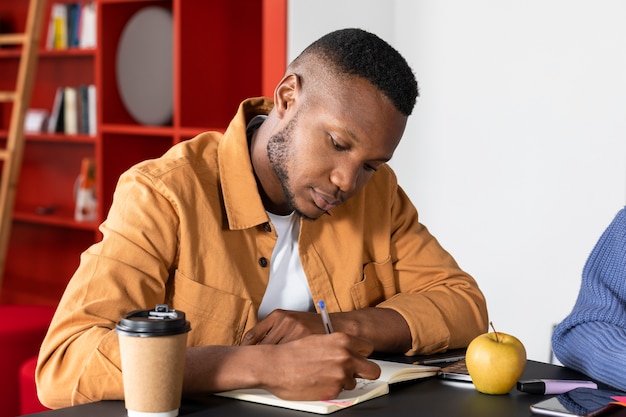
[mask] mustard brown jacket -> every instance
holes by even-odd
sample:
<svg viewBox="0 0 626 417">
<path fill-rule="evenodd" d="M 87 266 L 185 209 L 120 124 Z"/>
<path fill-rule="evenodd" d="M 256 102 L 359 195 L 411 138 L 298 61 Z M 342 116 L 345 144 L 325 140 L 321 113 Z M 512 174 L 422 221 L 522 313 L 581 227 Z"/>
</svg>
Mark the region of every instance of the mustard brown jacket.
<svg viewBox="0 0 626 417">
<path fill-rule="evenodd" d="M 239 345 L 244 334 L 257 323 L 257 311 L 269 279 L 269 262 L 277 237 L 260 198 L 250 160 L 245 125 L 256 114 L 268 114 L 274 104 L 267 98 L 244 100 L 225 133 L 208 132 L 174 146 L 160 158 L 139 163 L 120 177 L 108 217 L 101 227 L 103 239 L 86 250 L 62 298 L 40 351 L 36 375 L 39 395 L 45 405 L 54 408 L 107 399 L 123 399 L 120 357 L 115 325 L 125 313 L 163 303 L 185 312 L 192 326 L 187 345 Z M 301 220 L 299 243 L 300 257 L 314 300 L 324 299 L 329 312 L 350 311 L 372 306 L 396 310 L 406 319 L 412 335 L 412 348 L 406 354 L 427 353 L 466 346 L 473 337 L 487 330 L 486 302 L 474 279 L 463 271 L 419 221 L 417 211 L 399 186 L 390 166 L 382 165 L 358 194 L 315 221 Z"/>
</svg>

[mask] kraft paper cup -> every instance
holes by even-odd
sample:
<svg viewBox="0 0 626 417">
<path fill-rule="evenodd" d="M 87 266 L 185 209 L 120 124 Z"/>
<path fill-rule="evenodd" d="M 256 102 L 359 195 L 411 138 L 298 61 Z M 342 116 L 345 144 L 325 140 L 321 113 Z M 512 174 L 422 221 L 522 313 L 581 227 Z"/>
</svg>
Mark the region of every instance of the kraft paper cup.
<svg viewBox="0 0 626 417">
<path fill-rule="evenodd" d="M 167 305 L 158 305 L 154 310 L 138 310 L 130 313 L 121 320 L 116 329 L 119 338 L 124 389 L 125 405 L 129 417 L 177 417 L 181 402 L 183 377 L 187 336 L 190 327 L 183 312 L 168 309 Z"/>
</svg>

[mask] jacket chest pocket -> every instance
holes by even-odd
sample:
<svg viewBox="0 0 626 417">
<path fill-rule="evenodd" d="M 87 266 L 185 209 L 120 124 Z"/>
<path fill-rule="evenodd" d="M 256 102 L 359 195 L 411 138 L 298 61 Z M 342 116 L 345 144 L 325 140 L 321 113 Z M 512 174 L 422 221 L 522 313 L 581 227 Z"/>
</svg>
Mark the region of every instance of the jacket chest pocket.
<svg viewBox="0 0 626 417">
<path fill-rule="evenodd" d="M 201 284 L 178 273 L 176 279 L 176 286 L 173 298 L 173 304 L 175 308 L 185 312 L 192 328 L 188 337 L 188 346 L 197 346 L 210 344 L 215 345 L 239 345 L 247 324 L 251 324 L 252 305 L 251 301 L 240 296 L 226 292 L 216 288 Z"/>
<path fill-rule="evenodd" d="M 389 256 L 383 263 L 373 262 L 364 265 L 363 269 L 362 280 L 351 287 L 350 291 L 356 309 L 360 309 L 368 307 L 373 307 L 385 300 L 388 299 L 397 293 L 395 282 L 395 278 L 391 256 Z"/>
</svg>

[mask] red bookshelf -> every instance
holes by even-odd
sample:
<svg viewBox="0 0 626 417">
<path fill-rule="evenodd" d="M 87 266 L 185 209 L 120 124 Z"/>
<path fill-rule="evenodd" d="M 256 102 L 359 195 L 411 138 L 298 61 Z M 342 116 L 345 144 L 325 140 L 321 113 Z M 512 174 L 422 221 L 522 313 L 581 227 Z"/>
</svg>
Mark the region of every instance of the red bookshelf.
<svg viewBox="0 0 626 417">
<path fill-rule="evenodd" d="M 286 0 L 96 0 L 97 30 L 96 48 L 46 49 L 46 27 L 42 36 L 37 76 L 30 107 L 51 110 L 57 88 L 64 85 L 95 84 L 97 93 L 96 135 L 66 135 L 62 133 L 29 133 L 19 182 L 7 263 L 0 295 L 0 303 L 29 303 L 55 305 L 79 262 L 80 253 L 99 239 L 98 225 L 105 217 L 119 175 L 134 163 L 160 155 L 172 145 L 206 130 L 224 130 L 243 98 L 273 94 L 273 86 L 282 77 L 286 62 Z M 164 125 L 146 126 L 136 121 L 126 108 L 119 90 L 116 69 L 117 52 L 124 29 L 132 17 L 145 8 L 157 6 L 172 14 L 172 73 L 173 109 L 171 121 Z M 97 171 L 98 220 L 94 222 L 74 221 L 74 187 L 84 157 L 95 158 Z M 0 4 L 0 26 L 17 32 L 25 18 L 28 0 L 14 0 Z M 12 89 L 7 80 L 14 80 L 20 51 L 4 47 L 0 52 L 0 89 Z M 11 107 L 3 103 L 0 107 L 0 143 L 6 139 Z M 74 1 L 48 1 L 48 17 L 53 3 L 90 3 L 86 0 Z"/>
</svg>

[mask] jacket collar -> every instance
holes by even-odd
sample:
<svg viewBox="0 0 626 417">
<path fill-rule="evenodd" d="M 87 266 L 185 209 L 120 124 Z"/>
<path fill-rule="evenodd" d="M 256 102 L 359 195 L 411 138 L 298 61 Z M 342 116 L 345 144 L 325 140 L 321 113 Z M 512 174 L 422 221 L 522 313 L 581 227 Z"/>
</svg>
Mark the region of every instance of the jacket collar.
<svg viewBox="0 0 626 417">
<path fill-rule="evenodd" d="M 249 146 L 246 135 L 246 124 L 256 115 L 269 113 L 273 107 L 273 100 L 266 98 L 254 98 L 243 101 L 240 105 L 236 115 L 225 132 L 218 146 L 218 160 L 220 175 L 220 181 L 225 209 L 230 229 L 235 230 L 250 228 L 269 221 L 259 193 L 250 157 Z"/>
</svg>

